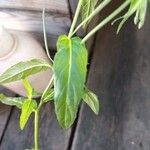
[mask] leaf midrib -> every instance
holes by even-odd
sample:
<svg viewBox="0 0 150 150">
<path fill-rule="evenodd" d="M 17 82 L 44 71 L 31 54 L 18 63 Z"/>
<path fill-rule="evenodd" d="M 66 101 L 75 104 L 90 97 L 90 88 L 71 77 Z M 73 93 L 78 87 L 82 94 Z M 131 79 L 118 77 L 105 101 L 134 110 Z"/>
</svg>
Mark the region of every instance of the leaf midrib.
<svg viewBox="0 0 150 150">
<path fill-rule="evenodd" d="M 68 99 L 69 100 L 67 92 L 68 93 L 69 93 L 69 89 L 70 85 L 71 76 L 72 62 L 72 48 L 71 43 L 72 45 L 71 39 L 68 38 L 69 42 L 69 61 L 68 74 L 68 79 L 67 84 L 68 85 L 67 88 L 66 92 L 67 90 L 66 95 L 66 99 L 65 112 L 65 117 L 67 113 L 67 106 L 66 108 L 67 104 Z M 66 125 L 67 120 L 66 122 L 66 116 L 65 119 L 65 127 Z"/>
<path fill-rule="evenodd" d="M 4 81 L 9 79 L 20 74 L 21 73 L 28 70 L 33 69 L 36 67 L 42 67 L 40 66 L 45 67 L 51 68 L 49 67 L 51 66 L 44 64 L 46 65 L 34 65 L 34 67 L 29 67 L 28 69 L 24 69 L 20 71 L 20 72 L 15 74 L 15 75 L 10 76 L 7 78 L 5 78 L 1 81 L 0 82 L 1 83 L 5 82 Z"/>
</svg>

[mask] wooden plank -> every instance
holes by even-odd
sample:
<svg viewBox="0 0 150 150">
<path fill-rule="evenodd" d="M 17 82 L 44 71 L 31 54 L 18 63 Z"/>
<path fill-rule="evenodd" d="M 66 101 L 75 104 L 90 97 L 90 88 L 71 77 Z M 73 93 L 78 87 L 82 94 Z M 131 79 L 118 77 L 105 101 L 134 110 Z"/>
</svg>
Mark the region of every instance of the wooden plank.
<svg viewBox="0 0 150 150">
<path fill-rule="evenodd" d="M 43 41 L 43 37 L 42 18 L 42 14 L 41 12 L 33 11 L 23 11 L 15 10 L 11 11 L 4 9 L 0 9 L 0 16 L 1 24 L 7 28 L 13 30 L 17 30 L 25 32 L 30 32 L 36 35 L 37 39 L 38 39 L 41 41 Z M 68 33 L 68 32 L 70 25 L 70 19 L 68 15 L 53 13 L 47 13 L 46 16 L 46 25 L 48 38 L 48 42 L 50 47 L 53 48 L 55 47 L 56 40 L 59 35 Z"/>
<path fill-rule="evenodd" d="M 11 107 L 4 105 L 0 103 L 0 142 L 4 133 L 5 128 L 8 121 L 11 110 Z M 8 90 L 1 86 L 0 87 L 0 93 L 3 93 L 9 96 L 14 96 L 14 94 Z"/>
<path fill-rule="evenodd" d="M 97 94 L 101 101 L 101 107 L 99 116 L 95 116 L 91 110 L 85 105 L 82 105 L 82 107 L 72 148 L 71 150 L 149 150 L 150 132 L 150 99 L 149 101 L 150 95 L 150 50 L 150 41 L 149 43 L 150 35 L 150 18 L 147 17 L 146 23 L 143 29 L 139 31 L 129 23 L 121 32 L 117 37 L 115 34 L 116 30 L 112 27 L 108 26 L 100 32 L 99 32 L 94 49 L 94 53 L 93 57 L 90 71 L 87 85 L 91 89 Z"/>
<path fill-rule="evenodd" d="M 65 14 L 69 14 L 68 7 L 68 5 L 67 0 L 1 0 L 0 3 L 0 8 L 11 8 L 18 9 L 35 10 L 43 10 L 41 9 L 45 8 L 50 11 L 53 12 L 59 12 Z"/>
<path fill-rule="evenodd" d="M 5 106 L 7 105 L 0 104 L 0 140 L 1 140 L 4 130 L 8 120 L 10 113 L 11 107 Z"/>
<path fill-rule="evenodd" d="M 39 129 L 40 127 L 39 135 L 40 133 L 40 150 L 66 150 L 67 148 L 70 135 L 70 130 L 64 130 L 59 127 L 54 114 L 54 110 L 52 105 L 50 104 L 49 104 L 44 107 L 41 113 L 40 125 Z M 32 117 L 28 123 L 25 129 L 26 130 L 21 131 L 19 127 L 19 121 L 20 111 L 16 109 L 14 109 L 14 110 L 11 117 L 6 131 L 5 132 L 0 148 L 2 150 L 23 150 L 27 148 L 32 148 L 33 146 L 33 115 Z"/>
</svg>

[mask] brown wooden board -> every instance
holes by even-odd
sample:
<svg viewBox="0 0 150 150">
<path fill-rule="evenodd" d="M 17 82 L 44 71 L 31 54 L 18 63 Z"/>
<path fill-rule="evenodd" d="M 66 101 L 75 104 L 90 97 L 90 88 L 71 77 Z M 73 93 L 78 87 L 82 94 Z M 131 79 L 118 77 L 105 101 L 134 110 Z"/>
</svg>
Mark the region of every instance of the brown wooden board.
<svg viewBox="0 0 150 150">
<path fill-rule="evenodd" d="M 54 114 L 54 110 L 52 105 L 48 104 L 47 106 L 42 109 L 41 114 L 39 134 L 40 136 L 40 150 L 65 150 L 67 149 L 70 135 L 70 130 L 64 130 L 59 127 L 58 123 Z M 33 137 L 33 115 L 32 117 L 29 121 L 29 122 L 23 131 L 20 130 L 19 125 L 19 120 L 20 112 L 18 109 L 14 109 L 12 114 L 6 131 L 5 132 L 3 139 L 1 143 L 0 148 L 2 150 L 22 150 L 33 148 L 33 142 L 34 144 Z"/>
<path fill-rule="evenodd" d="M 77 129 L 75 133 L 73 144 L 71 150 L 150 150 L 150 39 L 150 19 L 147 17 L 146 23 L 142 30 L 138 30 L 133 26 L 133 22 L 125 25 L 119 35 L 115 35 L 116 29 L 113 27 L 108 26 L 99 33 L 96 40 L 96 44 L 94 48 L 93 47 L 94 52 L 91 66 L 89 74 L 87 86 L 97 94 L 100 100 L 101 107 L 99 116 L 95 116 L 91 110 L 84 104 L 81 109 L 79 120 L 77 125 Z"/>
<path fill-rule="evenodd" d="M 55 12 L 59 12 L 65 14 L 63 13 L 67 14 L 69 13 L 68 9 L 68 5 L 67 0 L 0 0 L 0 8 L 9 8 L 18 9 L 35 10 L 43 10 L 41 9 L 45 8 L 50 11 Z"/>
</svg>

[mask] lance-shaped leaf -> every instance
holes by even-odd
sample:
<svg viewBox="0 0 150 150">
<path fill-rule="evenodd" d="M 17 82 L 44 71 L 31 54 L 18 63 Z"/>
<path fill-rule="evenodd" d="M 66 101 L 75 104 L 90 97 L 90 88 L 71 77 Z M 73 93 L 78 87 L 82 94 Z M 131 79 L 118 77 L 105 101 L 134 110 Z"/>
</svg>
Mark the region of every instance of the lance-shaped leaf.
<svg viewBox="0 0 150 150">
<path fill-rule="evenodd" d="M 26 90 L 27 95 L 28 99 L 30 99 L 34 96 L 32 96 L 33 94 L 33 89 L 31 85 L 27 79 L 23 79 L 23 83 Z"/>
<path fill-rule="evenodd" d="M 32 112 L 37 108 L 37 104 L 35 100 L 26 99 L 24 103 L 23 102 L 22 110 L 20 118 L 20 126 L 21 130 L 23 130 Z"/>
<path fill-rule="evenodd" d="M 6 95 L 2 94 L 0 94 L 0 102 L 7 105 L 19 107 L 17 108 L 21 109 L 23 104 L 25 100 L 25 98 L 21 97 L 7 97 Z"/>
<path fill-rule="evenodd" d="M 70 39 L 66 36 L 64 35 L 59 37 L 57 44 L 57 49 L 58 51 L 54 59 L 54 93 L 55 109 L 58 121 L 63 128 L 67 128 L 71 126 L 75 120 L 78 109 L 78 107 L 84 92 L 84 85 L 86 77 L 87 67 L 87 51 L 84 45 L 82 44 L 81 43 L 81 39 L 77 37 Z"/>
<path fill-rule="evenodd" d="M 54 89 L 52 88 L 48 88 L 42 97 L 44 103 L 46 103 L 54 99 Z"/>
<path fill-rule="evenodd" d="M 51 80 L 50 80 L 48 85 L 44 92 L 43 93 L 41 97 L 41 98 L 44 103 L 48 103 L 46 102 L 50 101 L 54 99 L 54 89 L 52 88 L 54 83 L 53 79 L 54 81 L 54 77 L 52 76 Z"/>
<path fill-rule="evenodd" d="M 82 98 L 83 98 L 84 102 L 92 109 L 94 113 L 98 115 L 99 111 L 99 102 L 98 98 L 93 92 L 86 88 L 85 91 L 85 92 Z"/>
<path fill-rule="evenodd" d="M 0 84 L 7 83 L 19 80 L 24 79 L 29 76 L 37 73 L 43 71 L 45 71 L 51 67 L 46 61 L 39 59 L 32 59 L 32 60 L 24 62 L 17 63 L 17 64 L 13 66 L 8 69 L 1 75 L 0 76 Z"/>
<path fill-rule="evenodd" d="M 82 20 L 86 19 L 94 10 L 96 5 L 98 1 L 99 0 L 83 0 L 82 5 L 81 9 L 82 7 Z M 84 24 L 83 28 L 87 28 L 86 27 L 90 21 L 90 19 L 88 22 Z"/>
</svg>

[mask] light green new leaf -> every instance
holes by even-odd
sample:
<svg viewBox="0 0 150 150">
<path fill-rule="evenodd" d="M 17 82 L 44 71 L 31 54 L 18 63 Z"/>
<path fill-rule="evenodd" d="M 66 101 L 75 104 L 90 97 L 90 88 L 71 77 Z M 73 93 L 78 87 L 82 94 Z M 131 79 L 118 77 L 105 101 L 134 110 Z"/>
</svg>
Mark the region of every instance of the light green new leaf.
<svg viewBox="0 0 150 150">
<path fill-rule="evenodd" d="M 99 111 L 99 101 L 97 96 L 91 91 L 86 88 L 85 91 L 85 92 L 82 98 L 83 98 L 84 102 L 92 109 L 94 113 L 98 115 Z"/>
<path fill-rule="evenodd" d="M 54 80 L 53 82 L 54 78 L 54 76 L 52 76 L 51 80 L 50 80 L 48 85 L 44 91 L 41 97 L 41 98 L 44 103 L 48 103 L 46 102 L 50 101 L 54 99 L 54 89 L 52 88 L 54 84 Z"/>
<path fill-rule="evenodd" d="M 138 11 L 139 8 L 142 2 L 142 1 L 146 1 L 144 0 L 131 0 L 130 6 L 128 11 L 123 17 L 123 19 L 119 25 L 117 32 L 118 34 L 123 25 L 129 18 L 130 17 L 137 11 Z"/>
<path fill-rule="evenodd" d="M 81 10 L 82 8 L 82 15 L 81 13 L 82 17 L 82 21 L 88 17 L 94 10 L 98 1 L 99 0 L 83 0 Z M 84 24 L 83 28 L 87 28 L 86 27 L 90 21 L 90 19 L 88 22 Z"/>
<path fill-rule="evenodd" d="M 23 130 L 32 112 L 37 108 L 37 104 L 35 100 L 26 99 L 24 103 L 23 102 L 22 110 L 20 118 L 20 126 L 21 130 Z"/>
<path fill-rule="evenodd" d="M 76 117 L 78 109 L 79 104 L 84 93 L 84 85 L 86 77 L 87 67 L 87 51 L 85 47 L 85 45 L 81 44 L 81 39 L 77 37 L 70 39 L 65 35 L 63 35 L 59 37 L 57 44 L 57 54 L 55 55 L 54 62 L 54 98 L 56 115 L 60 125 L 64 128 L 69 128 L 73 123 Z"/>
<path fill-rule="evenodd" d="M 32 98 L 36 98 L 41 97 L 42 94 L 38 92 L 34 89 L 33 88 L 32 94 Z"/>
<path fill-rule="evenodd" d="M 48 88 L 42 97 L 44 103 L 46 103 L 54 99 L 54 89 L 50 88 L 49 89 Z"/>
<path fill-rule="evenodd" d="M 138 27 L 139 29 L 144 25 L 146 14 L 148 2 L 148 0 L 142 0 L 141 3 L 142 4 L 140 4 L 135 16 L 134 21 L 135 24 L 138 24 Z"/>
<path fill-rule="evenodd" d="M 23 81 L 25 89 L 26 89 L 28 99 L 31 99 L 32 97 L 33 89 L 31 85 L 27 79 L 24 79 Z"/>
<path fill-rule="evenodd" d="M 38 59 L 32 59 L 32 60 L 24 62 L 17 63 L 17 64 L 13 66 L 8 69 L 1 75 L 0 76 L 0 84 L 7 83 L 19 80 L 24 79 L 29 76 L 37 73 L 43 71 L 45 71 L 51 67 L 46 61 Z"/>
<path fill-rule="evenodd" d="M 0 94 L 0 102 L 7 105 L 19 107 L 17 108 L 21 109 L 23 104 L 25 100 L 25 98 L 21 97 L 7 97 L 6 95 L 2 94 Z"/>
</svg>

